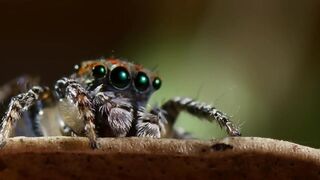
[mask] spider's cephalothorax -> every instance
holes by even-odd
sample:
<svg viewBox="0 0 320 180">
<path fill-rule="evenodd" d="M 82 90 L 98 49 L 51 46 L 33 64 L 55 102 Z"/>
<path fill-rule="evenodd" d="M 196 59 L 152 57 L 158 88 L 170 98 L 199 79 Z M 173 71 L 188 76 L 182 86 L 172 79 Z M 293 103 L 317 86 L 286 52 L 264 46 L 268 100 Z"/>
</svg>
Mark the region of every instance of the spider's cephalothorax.
<svg viewBox="0 0 320 180">
<path fill-rule="evenodd" d="M 154 73 L 153 73 L 139 65 L 136 65 L 128 62 L 115 59 L 100 60 L 87 61 L 75 66 L 76 72 L 71 75 L 72 80 L 76 82 L 77 86 L 83 88 L 87 95 L 88 104 L 90 104 L 94 116 L 93 121 L 96 127 L 97 134 L 104 137 L 109 136 L 121 137 L 126 136 L 133 136 L 140 132 L 137 127 L 142 124 L 135 120 L 139 115 L 139 111 L 144 112 L 144 108 L 150 96 L 154 91 L 159 89 L 161 85 L 161 79 Z M 59 103 L 60 111 L 63 117 L 69 117 L 63 119 L 63 123 L 75 134 L 80 134 L 84 129 L 84 124 L 74 122 L 74 119 L 77 119 L 77 109 L 65 96 L 71 93 L 72 94 L 76 93 L 77 89 L 72 90 L 68 93 L 64 92 L 69 81 L 69 79 L 59 80 L 55 88 L 61 99 Z M 154 131 L 154 132 L 147 135 L 154 137 L 159 137 L 162 130 L 160 127 L 165 122 L 156 122 L 161 124 L 153 129 L 151 124 L 148 129 Z M 148 114 L 146 113 L 141 119 L 145 118 L 158 119 L 158 114 Z M 74 110 L 70 113 L 70 109 Z"/>
<path fill-rule="evenodd" d="M 61 131 L 63 135 L 88 136 L 92 147 L 97 147 L 97 137 L 124 137 L 129 136 L 152 137 L 156 138 L 165 137 L 173 137 L 180 138 L 187 137 L 188 134 L 177 131 L 172 128 L 180 111 L 184 110 L 200 118 L 204 118 L 210 121 L 217 121 L 221 127 L 224 127 L 228 134 L 232 136 L 239 136 L 240 132 L 233 125 L 227 116 L 213 107 L 193 100 L 189 98 L 174 98 L 168 101 L 160 107 L 156 107 L 147 112 L 145 107 L 152 93 L 161 87 L 161 80 L 156 73 L 150 71 L 141 66 L 114 58 L 87 61 L 75 66 L 75 72 L 68 77 L 62 78 L 55 83 L 54 91 L 50 91 L 49 89 L 36 86 L 30 89 L 28 92 L 19 94 L 12 98 L 7 112 L 2 120 L 0 135 L 0 143 L 4 144 L 5 141 L 12 133 L 13 128 L 23 112 L 31 109 L 34 115 L 37 112 L 42 112 L 39 106 L 35 106 L 39 103 L 44 104 L 58 107 L 59 116 L 58 120 L 61 127 Z M 32 125 L 35 135 L 39 136 L 43 135 L 38 116 L 33 116 Z M 48 101 L 51 103 L 40 103 Z"/>
</svg>

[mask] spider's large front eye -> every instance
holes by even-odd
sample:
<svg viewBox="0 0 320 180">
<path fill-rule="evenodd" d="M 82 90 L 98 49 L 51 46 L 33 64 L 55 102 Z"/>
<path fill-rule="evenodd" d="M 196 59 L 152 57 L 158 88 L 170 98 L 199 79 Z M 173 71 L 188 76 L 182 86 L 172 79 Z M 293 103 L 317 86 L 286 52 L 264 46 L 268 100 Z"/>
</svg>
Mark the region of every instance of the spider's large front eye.
<svg viewBox="0 0 320 180">
<path fill-rule="evenodd" d="M 92 71 L 92 75 L 96 78 L 100 78 L 104 77 L 107 73 L 107 72 L 106 68 L 102 65 L 98 65 L 94 67 L 93 67 Z"/>
<path fill-rule="evenodd" d="M 139 72 L 136 76 L 134 83 L 136 88 L 140 91 L 146 91 L 144 90 L 148 89 L 149 85 L 149 79 L 147 75 L 143 72 Z"/>
<path fill-rule="evenodd" d="M 129 85 L 130 81 L 131 80 L 130 75 L 126 68 L 122 67 L 117 67 L 111 71 L 110 76 L 110 80 L 113 85 L 117 88 L 123 89 Z"/>
<path fill-rule="evenodd" d="M 156 90 L 160 89 L 161 85 L 161 82 L 162 84 L 160 77 L 159 79 L 158 77 L 154 79 L 153 83 L 152 83 L 155 90 Z"/>
</svg>

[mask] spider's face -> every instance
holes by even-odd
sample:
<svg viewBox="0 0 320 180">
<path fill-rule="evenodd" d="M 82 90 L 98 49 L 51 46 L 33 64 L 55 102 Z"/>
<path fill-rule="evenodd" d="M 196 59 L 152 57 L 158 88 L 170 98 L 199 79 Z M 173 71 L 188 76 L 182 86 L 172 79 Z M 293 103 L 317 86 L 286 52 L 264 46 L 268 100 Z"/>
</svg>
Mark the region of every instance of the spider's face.
<svg viewBox="0 0 320 180">
<path fill-rule="evenodd" d="M 103 92 L 113 92 L 120 96 L 127 98 L 141 106 L 145 106 L 146 103 L 153 92 L 159 89 L 161 85 L 161 81 L 159 77 L 153 72 L 138 65 L 117 59 L 101 59 L 103 60 L 84 61 L 81 65 L 75 66 L 76 72 L 73 76 L 78 79 L 81 83 L 85 85 L 89 91 L 94 93 Z"/>
</svg>

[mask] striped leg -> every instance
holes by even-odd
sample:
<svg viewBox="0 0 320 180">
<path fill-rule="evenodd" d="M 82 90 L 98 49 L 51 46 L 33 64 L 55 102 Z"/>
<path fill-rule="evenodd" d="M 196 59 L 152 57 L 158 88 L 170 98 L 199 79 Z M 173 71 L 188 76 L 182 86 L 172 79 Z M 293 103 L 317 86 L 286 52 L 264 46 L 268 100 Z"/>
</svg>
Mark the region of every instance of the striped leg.
<svg viewBox="0 0 320 180">
<path fill-rule="evenodd" d="M 55 89 L 57 93 L 62 99 L 65 98 L 73 104 L 78 109 L 80 116 L 84 121 L 84 129 L 85 135 L 89 138 L 90 142 L 90 146 L 93 148 L 98 148 L 97 139 L 97 134 L 96 136 L 94 121 L 95 117 L 93 111 L 92 103 L 91 103 L 89 94 L 88 93 L 77 81 L 71 79 L 65 78 L 61 78 L 63 79 L 58 80 L 55 86 Z"/>
<path fill-rule="evenodd" d="M 5 114 L 12 98 L 19 94 L 27 92 L 30 88 L 38 84 L 39 84 L 39 79 L 40 78 L 31 76 L 25 75 L 14 79 L 8 82 L 2 86 L 0 88 L 0 101 L 5 106 L 0 106 L 0 114 Z M 38 136 L 43 136 L 43 133 L 42 128 L 40 125 L 39 112 L 41 112 L 43 108 L 42 103 L 43 98 L 39 101 L 30 107 L 29 110 L 21 115 L 23 120 L 24 121 L 18 121 L 16 125 L 17 130 L 16 131 L 12 133 L 12 135 L 16 133 L 19 135 L 19 134 L 23 135 Z"/>
<path fill-rule="evenodd" d="M 10 137 L 12 133 L 14 127 L 16 123 L 20 118 L 21 120 L 21 113 L 28 110 L 31 106 L 35 104 L 38 99 L 40 99 L 44 91 L 44 89 L 40 87 L 36 86 L 32 88 L 31 88 L 28 92 L 20 94 L 12 98 L 10 104 L 9 103 L 9 108 L 2 120 L 1 128 L 0 133 L 0 146 L 2 147 L 6 144 L 6 139 Z"/>
<path fill-rule="evenodd" d="M 217 121 L 221 128 L 224 128 L 228 134 L 228 135 L 233 136 L 241 136 L 241 135 L 240 131 L 236 128 L 230 120 L 225 114 L 218 110 L 216 108 L 206 104 L 193 100 L 189 98 L 182 98 L 178 97 L 167 101 L 163 106 L 162 104 L 162 108 L 166 113 L 164 114 L 169 124 L 169 127 L 173 127 L 174 124 L 177 118 L 177 117 L 181 111 L 186 111 L 191 114 L 199 118 L 202 118 L 207 120 L 211 122 L 215 120 L 216 121 Z"/>
</svg>

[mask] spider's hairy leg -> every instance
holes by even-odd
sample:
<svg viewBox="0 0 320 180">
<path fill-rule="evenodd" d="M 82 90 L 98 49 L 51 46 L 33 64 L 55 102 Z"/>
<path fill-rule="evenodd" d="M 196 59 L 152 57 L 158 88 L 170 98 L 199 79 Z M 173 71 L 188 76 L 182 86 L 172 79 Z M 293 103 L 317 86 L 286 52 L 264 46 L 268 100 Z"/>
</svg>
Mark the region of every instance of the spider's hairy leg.
<svg viewBox="0 0 320 180">
<path fill-rule="evenodd" d="M 80 117 L 80 119 L 84 121 L 84 131 L 85 135 L 89 138 L 91 148 L 98 148 L 97 137 L 95 130 L 94 120 L 95 118 L 93 111 L 92 102 L 91 102 L 89 94 L 86 89 L 82 87 L 80 83 L 75 80 L 67 78 L 63 78 L 59 80 L 58 80 L 55 85 L 55 90 L 59 96 L 60 99 L 65 99 L 71 103 L 74 107 L 76 107 L 79 113 Z"/>
<path fill-rule="evenodd" d="M 241 134 L 239 130 L 235 127 L 227 115 L 226 115 L 222 112 L 211 106 L 194 100 L 189 98 L 185 98 L 177 97 L 170 100 L 163 104 L 161 108 L 166 112 L 165 115 L 170 127 L 172 128 L 178 116 L 181 111 L 186 111 L 191 114 L 199 118 L 203 118 L 211 122 L 212 121 L 217 121 L 220 126 L 223 127 L 230 136 L 241 136 Z"/>
<path fill-rule="evenodd" d="M 43 94 L 46 90 L 44 88 L 37 86 L 32 87 L 28 92 L 19 94 L 11 99 L 8 110 L 4 116 L 2 120 L 1 128 L 0 133 L 0 146 L 4 146 L 6 142 L 6 139 L 10 137 L 14 128 L 15 125 L 18 120 L 21 119 L 21 113 L 28 110 L 31 106 L 35 104 L 37 100 L 41 99 Z"/>
<path fill-rule="evenodd" d="M 167 123 L 167 122 L 162 113 L 162 111 L 157 111 L 160 109 L 153 109 L 149 114 L 149 112 L 145 112 L 145 108 L 139 108 L 137 114 L 136 132 L 136 136 L 141 137 L 146 137 L 159 138 L 166 134 L 166 131 L 165 126 Z"/>
<path fill-rule="evenodd" d="M 0 102 L 4 104 L 6 106 L 0 107 L 0 114 L 4 114 L 8 110 L 5 108 L 7 108 L 11 100 L 11 98 L 17 95 L 28 91 L 31 87 L 36 85 L 39 84 L 40 78 L 38 77 L 31 76 L 27 75 L 23 75 L 12 80 L 0 87 Z M 42 128 L 40 124 L 39 114 L 42 110 L 43 109 L 41 99 L 41 101 L 37 101 L 37 103 L 36 103 L 29 108 L 29 111 L 22 115 L 23 121 L 18 121 L 16 125 L 16 132 L 14 132 L 18 134 L 21 133 L 24 135 L 39 136 L 43 136 L 43 132 Z M 31 127 L 32 128 L 28 128 L 28 123 L 30 123 Z M 47 98 L 45 97 L 45 102 Z"/>
<path fill-rule="evenodd" d="M 93 101 L 96 111 L 96 123 L 98 131 L 100 136 L 104 136 L 123 137 L 127 136 L 132 126 L 132 122 L 134 118 L 133 107 L 128 98 L 121 97 L 117 97 L 113 92 L 98 92 L 95 96 Z"/>
<path fill-rule="evenodd" d="M 166 118 L 167 112 L 161 108 L 160 108 L 156 105 L 151 109 L 150 113 L 156 115 L 161 123 L 163 131 L 161 138 L 162 137 L 172 138 L 181 139 L 194 139 L 194 138 L 191 134 L 187 132 L 182 128 L 181 127 L 177 128 L 173 128 L 173 123 L 168 122 Z"/>
</svg>

